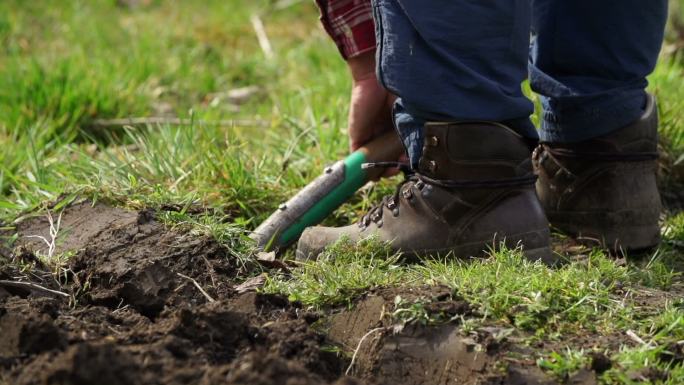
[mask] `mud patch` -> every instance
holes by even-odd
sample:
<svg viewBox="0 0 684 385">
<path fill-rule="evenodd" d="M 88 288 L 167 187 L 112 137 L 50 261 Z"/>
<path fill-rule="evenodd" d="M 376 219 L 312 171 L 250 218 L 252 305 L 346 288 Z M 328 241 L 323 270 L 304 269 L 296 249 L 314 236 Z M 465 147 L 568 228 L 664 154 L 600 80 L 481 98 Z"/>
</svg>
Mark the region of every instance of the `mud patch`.
<svg viewBox="0 0 684 385">
<path fill-rule="evenodd" d="M 154 318 L 168 305 L 183 303 L 201 304 L 208 300 L 194 285 L 193 279 L 215 299 L 231 296 L 233 279 L 239 267 L 230 253 L 209 237 L 195 236 L 170 230 L 155 220 L 153 213 L 148 211 L 132 212 L 86 201 L 67 208 L 61 217 L 61 225 L 55 254 L 68 252 L 76 254 L 70 259 L 69 278 L 75 282 L 71 289 L 80 293 L 80 300 L 89 304 L 105 306 L 113 309 L 128 306 L 148 317 Z M 34 237 L 49 237 L 50 223 L 47 217 L 41 216 L 24 221 L 17 226 L 20 246 L 39 254 L 47 254 L 46 245 Z"/>
<path fill-rule="evenodd" d="M 535 360 L 514 358 L 530 353 L 529 349 L 520 344 L 520 339 L 509 338 L 510 330 L 495 326 L 484 326 L 466 333 L 459 325 L 461 319 L 477 316 L 467 302 L 452 293 L 449 288 L 438 287 L 398 288 L 377 290 L 360 299 L 353 307 L 332 316 L 327 324 L 329 337 L 348 351 L 355 353 L 356 357 L 348 372 L 371 384 L 433 384 L 437 385 L 456 384 L 557 384 L 557 382 L 537 367 Z M 420 312 L 426 318 L 406 319 L 398 309 L 402 303 L 418 303 Z M 572 383 L 588 385 L 596 383 L 595 371 L 577 373 Z"/>
<path fill-rule="evenodd" d="M 372 291 L 356 301 L 353 309 L 342 311 L 329 317 L 327 324 L 329 337 L 347 349 L 355 349 L 364 335 L 374 328 L 391 326 L 393 322 L 391 314 L 396 306 L 395 302 L 398 298 L 407 303 L 423 302 L 425 311 L 430 316 L 442 317 L 446 315 L 450 318 L 457 315 L 469 316 L 473 313 L 467 302 L 462 299 L 452 296 L 452 290 L 444 286 L 432 286 L 430 287 L 402 288 L 384 288 Z"/>
<path fill-rule="evenodd" d="M 282 297 L 255 293 L 238 294 L 232 288 L 239 282 L 238 275 L 247 276 L 252 273 L 232 257 L 230 252 L 210 238 L 174 231 L 157 222 L 151 212 L 132 212 L 89 202 L 81 202 L 66 209 L 62 215 L 60 235 L 55 254 L 68 252 L 72 255 L 59 280 L 55 280 L 37 255 L 46 255 L 45 245 L 31 236 L 48 237 L 50 222 L 44 217 L 32 217 L 16 225 L 19 237 L 11 258 L 18 263 L 30 263 L 35 267 L 29 275 L 11 267 L 2 267 L 1 279 L 30 281 L 39 275 L 47 278 L 36 282 L 43 287 L 62 292 L 69 296 L 43 296 L 40 291 L 12 289 L 0 292 L 0 382 L 22 385 L 141 384 L 164 385 L 187 384 L 324 384 L 339 381 L 348 358 L 324 349 L 333 343 L 311 326 L 319 317 Z"/>
</svg>

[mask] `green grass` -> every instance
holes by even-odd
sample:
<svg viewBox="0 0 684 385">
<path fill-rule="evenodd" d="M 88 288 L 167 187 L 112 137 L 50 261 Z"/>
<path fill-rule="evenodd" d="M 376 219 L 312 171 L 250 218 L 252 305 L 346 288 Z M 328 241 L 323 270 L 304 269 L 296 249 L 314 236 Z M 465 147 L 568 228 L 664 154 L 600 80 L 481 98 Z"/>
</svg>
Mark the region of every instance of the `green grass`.
<svg viewBox="0 0 684 385">
<path fill-rule="evenodd" d="M 247 266 L 253 253 L 246 234 L 282 202 L 317 175 L 323 167 L 347 154 L 345 129 L 350 79 L 337 51 L 317 23 L 317 12 L 311 1 L 286 3 L 263 0 L 248 2 L 217 0 L 176 2 L 156 0 L 137 8 L 121 6 L 114 0 L 25 1 L 7 0 L 0 2 L 0 148 L 0 227 L 11 229 L 13 221 L 57 201 L 54 212 L 81 195 L 129 208 L 154 208 L 163 223 L 215 237 Z M 638 305 L 639 293 L 644 290 L 669 290 L 681 282 L 684 214 L 668 217 L 663 228 L 664 243 L 657 252 L 642 260 L 620 263 L 597 250 L 556 270 L 523 260 L 516 250 L 504 250 L 483 261 L 434 260 L 405 265 L 382 245 L 370 241 L 360 247 L 341 243 L 329 250 L 321 262 L 301 265 L 288 274 L 271 273 L 265 291 L 285 293 L 292 299 L 319 309 L 351 305 L 363 291 L 380 286 L 443 284 L 472 303 L 479 313 L 477 322 L 499 322 L 528 334 L 534 339 L 558 342 L 566 335 L 588 332 L 608 336 L 631 329 L 650 344 L 611 352 L 619 366 L 603 374 L 604 383 L 631 383 L 626 373 L 647 367 L 670 371 L 669 383 L 677 383 L 684 375 L 681 363 L 667 363 L 665 349 L 684 338 L 682 304 L 670 303 L 653 308 Z M 684 1 L 672 2 L 672 21 L 663 55 L 650 81 L 650 90 L 658 95 L 664 148 L 663 181 L 667 187 L 684 185 L 684 68 L 682 36 Z M 581 349 L 561 349 L 540 358 L 540 366 L 562 378 L 588 363 Z M 337 225 L 352 220 L 395 183 L 389 179 L 358 195 L 326 222 Z M 96 123 L 103 118 L 170 116 L 189 120 L 186 125 L 156 124 L 131 127 L 104 127 Z M 276 54 L 271 60 L 264 57 L 249 20 L 252 14 L 260 14 Z M 221 96 L 231 89 L 255 85 L 260 91 L 236 105 Z M 429 322 L 419 303 L 397 303 L 403 317 Z"/>
<path fill-rule="evenodd" d="M 679 274 L 662 266 L 662 261 L 654 260 L 644 266 L 630 265 L 621 267 L 599 250 L 593 251 L 585 261 L 572 263 L 559 268 L 551 268 L 540 262 L 533 263 L 525 260 L 519 251 L 503 249 L 482 260 L 465 261 L 456 259 L 440 260 L 428 260 L 418 264 L 400 264 L 398 256 L 389 254 L 386 246 L 370 239 L 357 246 L 342 239 L 326 251 L 316 263 L 308 262 L 295 269 L 289 277 L 275 276 L 268 281 L 264 291 L 288 293 L 291 299 L 319 309 L 339 305 L 348 305 L 366 289 L 385 286 L 405 286 L 444 285 L 453 289 L 454 293 L 472 303 L 483 317 L 509 324 L 543 337 L 555 338 L 565 332 L 589 331 L 609 334 L 622 328 L 639 326 L 640 316 L 649 315 L 637 310 L 630 301 L 623 302 L 618 299 L 626 286 L 635 290 L 641 288 L 666 289 Z"/>
<path fill-rule="evenodd" d="M 305 304 L 321 307 L 325 306 L 348 305 L 364 291 L 374 287 L 393 286 L 404 284 L 408 278 L 406 268 L 400 265 L 398 256 L 392 255 L 389 247 L 371 239 L 360 242 L 358 245 L 346 240 L 341 240 L 326 250 L 318 261 L 305 262 L 289 276 L 273 276 L 267 282 L 265 291 L 275 293 L 288 293 L 291 301 L 300 301 Z"/>
</svg>

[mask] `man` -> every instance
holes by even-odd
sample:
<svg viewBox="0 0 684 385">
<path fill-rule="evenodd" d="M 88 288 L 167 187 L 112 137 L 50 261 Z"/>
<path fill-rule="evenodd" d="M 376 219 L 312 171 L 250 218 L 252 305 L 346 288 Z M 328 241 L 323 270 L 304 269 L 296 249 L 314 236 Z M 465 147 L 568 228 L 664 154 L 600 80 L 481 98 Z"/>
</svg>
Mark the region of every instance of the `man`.
<svg viewBox="0 0 684 385">
<path fill-rule="evenodd" d="M 414 175 L 402 184 L 395 195 L 384 199 L 355 225 L 339 228 L 313 227 L 304 232 L 297 247 L 299 257 L 314 258 L 325 246 L 345 235 L 354 241 L 374 234 L 406 253 L 416 255 L 452 254 L 459 257 L 482 255 L 492 245 L 520 246 L 530 259 L 550 259 L 548 224 L 579 238 L 593 239 L 614 250 L 643 250 L 658 244 L 660 201 L 655 178 L 657 151 L 657 111 L 654 98 L 646 93 L 646 76 L 653 71 L 662 42 L 667 14 L 667 0 L 372 0 L 318 0 L 323 23 L 350 67 L 353 83 L 348 127 L 352 151 L 382 131 L 395 127 L 404 144 Z M 543 108 L 539 132 L 529 119 L 534 106 L 522 93 L 521 84 L 528 76 L 533 90 L 540 95 Z"/>
</svg>

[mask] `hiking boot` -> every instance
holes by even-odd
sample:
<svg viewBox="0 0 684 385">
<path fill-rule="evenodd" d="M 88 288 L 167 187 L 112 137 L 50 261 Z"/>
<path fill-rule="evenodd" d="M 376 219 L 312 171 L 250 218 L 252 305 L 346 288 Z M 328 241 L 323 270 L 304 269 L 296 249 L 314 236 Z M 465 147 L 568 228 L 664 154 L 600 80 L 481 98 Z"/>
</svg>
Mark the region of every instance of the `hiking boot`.
<svg viewBox="0 0 684 385">
<path fill-rule="evenodd" d="M 527 258 L 551 263 L 553 258 L 549 245 L 549 232 L 548 223 L 534 190 L 535 177 L 532 171 L 530 148 L 522 137 L 507 127 L 494 123 L 427 123 L 424 128 L 424 147 L 417 171 L 398 186 L 395 194 L 386 197 L 355 224 L 341 228 L 313 227 L 304 231 L 298 243 L 297 259 L 315 259 L 323 249 L 343 236 L 354 242 L 373 236 L 390 243 L 393 250 L 402 252 L 404 257 L 438 256 L 473 257 L 482 256 L 503 244 L 510 248 L 522 247 Z"/>
<path fill-rule="evenodd" d="M 658 119 L 655 98 L 649 94 L 645 112 L 638 120 L 609 134 L 578 143 L 567 144 L 555 143 L 541 143 L 533 155 L 533 164 L 538 175 L 537 192 L 550 223 L 560 230 L 586 243 L 603 246 L 615 252 L 647 250 L 659 244 L 660 232 L 658 221 L 661 209 L 661 202 L 656 182 L 657 160 L 657 133 Z"/>
</svg>

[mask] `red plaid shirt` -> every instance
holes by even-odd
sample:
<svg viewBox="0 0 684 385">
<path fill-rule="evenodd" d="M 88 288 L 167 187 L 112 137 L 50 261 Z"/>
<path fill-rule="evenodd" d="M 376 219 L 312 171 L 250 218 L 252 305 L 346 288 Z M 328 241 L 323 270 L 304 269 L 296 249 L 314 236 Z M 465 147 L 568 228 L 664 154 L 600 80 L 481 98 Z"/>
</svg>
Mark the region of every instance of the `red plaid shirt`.
<svg viewBox="0 0 684 385">
<path fill-rule="evenodd" d="M 347 59 L 375 49 L 376 44 L 374 30 L 374 23 L 372 15 L 372 8 L 370 0 L 315 0 L 321 12 L 321 21 L 327 32 L 333 39 L 343 57 Z"/>
</svg>

